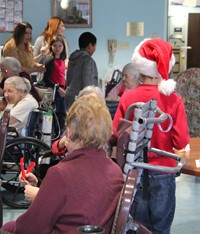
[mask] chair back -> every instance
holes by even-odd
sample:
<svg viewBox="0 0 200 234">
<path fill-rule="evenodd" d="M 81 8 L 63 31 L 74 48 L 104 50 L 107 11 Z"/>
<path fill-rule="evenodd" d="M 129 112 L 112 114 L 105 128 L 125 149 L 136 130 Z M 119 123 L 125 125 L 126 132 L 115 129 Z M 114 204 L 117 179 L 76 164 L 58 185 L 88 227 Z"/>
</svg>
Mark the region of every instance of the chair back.
<svg viewBox="0 0 200 234">
<path fill-rule="evenodd" d="M 191 68 L 175 75 L 174 76 L 174 80 L 177 82 L 176 91 L 182 98 L 184 103 L 188 122 L 189 131 L 190 137 L 200 137 L 200 68 Z"/>
<path fill-rule="evenodd" d="M 173 123 L 171 117 L 167 113 L 163 113 L 159 108 L 155 99 L 153 99 L 146 103 L 137 102 L 131 105 L 128 109 L 125 115 L 125 119 L 120 120 L 118 127 L 118 133 L 120 133 L 117 144 L 116 157 L 118 163 L 120 160 L 120 166 L 123 170 L 125 176 L 131 168 L 138 168 L 138 177 L 140 177 L 144 169 L 158 171 L 164 173 L 179 173 L 185 163 L 185 159 L 176 154 L 153 148 L 150 147 L 150 143 L 152 135 L 154 123 L 158 124 L 158 126 L 162 131 L 160 124 L 169 118 L 170 119 L 169 130 Z M 156 154 L 175 159 L 177 162 L 177 167 L 172 167 L 160 166 L 147 163 L 147 152 L 151 152 Z M 130 115 L 134 110 L 134 117 L 133 121 L 128 121 Z"/>
<path fill-rule="evenodd" d="M 126 226 L 128 221 L 130 206 L 131 208 L 132 201 L 136 183 L 137 181 L 137 170 L 135 169 L 131 170 L 130 170 L 127 176 L 124 186 L 123 186 L 116 210 L 113 224 L 111 234 L 121 234 L 125 233 Z"/>
<path fill-rule="evenodd" d="M 37 126 L 39 123 L 39 118 L 41 115 L 41 111 L 40 113 L 39 109 L 36 109 L 32 110 L 29 114 L 29 115 L 26 127 L 24 130 L 23 136 L 35 137 L 36 134 L 37 136 L 36 129 L 37 131 Z M 37 138 L 39 138 L 38 135 Z"/>
<path fill-rule="evenodd" d="M 0 129 L 0 175 L 2 171 L 2 163 L 5 147 L 6 146 L 7 132 L 9 122 L 10 114 L 10 110 L 5 110 L 1 120 Z M 2 200 L 1 187 L 0 190 L 0 227 L 2 226 L 3 222 L 3 209 Z M 0 180 L 0 184 L 1 186 L 1 182 Z"/>
<path fill-rule="evenodd" d="M 113 70 L 115 71 L 113 72 L 111 80 L 107 83 L 105 90 L 105 96 L 106 98 L 108 94 L 112 89 L 113 88 L 121 81 L 122 77 L 122 72 L 120 70 L 116 69 L 117 70 Z"/>
<path fill-rule="evenodd" d="M 128 173 L 123 187 L 121 193 L 116 210 L 112 227 L 111 234 L 126 234 L 129 230 L 132 233 L 148 234 L 152 234 L 153 233 L 146 228 L 146 227 L 134 220 L 133 219 L 129 214 L 131 205 L 136 191 L 136 187 L 138 176 L 138 174 L 137 169 L 130 169 Z"/>
</svg>

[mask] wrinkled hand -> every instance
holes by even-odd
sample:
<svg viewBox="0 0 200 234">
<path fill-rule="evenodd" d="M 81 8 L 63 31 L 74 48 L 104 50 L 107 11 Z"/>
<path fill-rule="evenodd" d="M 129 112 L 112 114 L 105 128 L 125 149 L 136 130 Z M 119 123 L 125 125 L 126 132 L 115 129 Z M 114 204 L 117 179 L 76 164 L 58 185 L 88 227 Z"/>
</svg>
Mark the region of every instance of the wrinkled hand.
<svg viewBox="0 0 200 234">
<path fill-rule="evenodd" d="M 40 188 L 29 185 L 26 185 L 25 188 L 24 193 L 25 197 L 27 200 L 32 202 L 37 194 L 39 190 L 39 189 Z"/>
<path fill-rule="evenodd" d="M 60 151 L 67 147 L 68 145 L 67 137 L 65 136 L 61 138 L 58 144 L 58 147 L 59 151 Z"/>
<path fill-rule="evenodd" d="M 25 187 L 26 185 L 37 186 L 38 180 L 36 176 L 32 173 L 31 172 L 26 174 L 26 178 L 24 178 L 22 177 L 22 173 L 20 173 L 19 178 L 20 183 Z"/>
</svg>

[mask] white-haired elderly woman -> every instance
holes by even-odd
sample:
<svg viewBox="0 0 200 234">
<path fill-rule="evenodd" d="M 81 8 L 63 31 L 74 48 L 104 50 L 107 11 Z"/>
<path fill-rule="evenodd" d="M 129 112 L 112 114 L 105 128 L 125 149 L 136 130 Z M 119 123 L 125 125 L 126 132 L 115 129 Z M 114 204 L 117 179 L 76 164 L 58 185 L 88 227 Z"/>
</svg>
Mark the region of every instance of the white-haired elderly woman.
<svg viewBox="0 0 200 234">
<path fill-rule="evenodd" d="M 6 79 L 4 85 L 4 96 L 8 104 L 7 105 L 5 109 L 10 109 L 10 117 L 9 126 L 12 127 L 16 128 L 17 132 L 20 134 L 22 128 L 26 127 L 27 122 L 29 114 L 33 109 L 38 108 L 38 103 L 34 97 L 29 93 L 31 89 L 31 85 L 29 81 L 25 78 L 20 77 L 16 76 L 14 76 Z"/>
<path fill-rule="evenodd" d="M 106 98 L 106 100 L 113 101 L 119 101 L 121 97 L 126 91 L 134 88 L 139 85 L 139 73 L 135 68 L 133 64 L 134 63 L 128 63 L 123 67 L 122 74 L 122 78 L 120 82 L 113 88 L 111 90 L 107 95 Z"/>
<path fill-rule="evenodd" d="M 12 57 L 3 57 L 0 63 L 0 67 L 1 71 L 2 79 L 0 83 L 0 94 L 2 97 L 3 93 L 4 85 L 5 81 L 8 77 L 17 76 L 23 77 L 29 80 L 31 84 L 31 88 L 30 92 L 37 101 L 40 102 L 42 99 L 39 94 L 38 91 L 34 85 L 29 74 L 25 72 L 21 72 L 21 65 L 19 61 L 16 58 Z"/>
</svg>

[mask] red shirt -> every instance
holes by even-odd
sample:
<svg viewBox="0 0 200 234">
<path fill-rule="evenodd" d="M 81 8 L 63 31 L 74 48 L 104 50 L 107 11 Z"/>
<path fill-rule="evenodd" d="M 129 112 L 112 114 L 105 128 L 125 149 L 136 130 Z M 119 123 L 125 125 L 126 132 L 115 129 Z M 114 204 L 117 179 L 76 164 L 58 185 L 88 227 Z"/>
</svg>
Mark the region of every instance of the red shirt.
<svg viewBox="0 0 200 234">
<path fill-rule="evenodd" d="M 157 104 L 160 109 L 164 112 L 170 114 L 173 120 L 173 125 L 170 131 L 165 133 L 160 131 L 157 125 L 158 124 L 154 124 L 153 133 L 151 141 L 151 147 L 157 148 L 169 152 L 174 152 L 173 147 L 179 150 L 185 147 L 189 142 L 189 137 L 187 119 L 184 106 L 182 99 L 178 94 L 174 93 L 168 96 L 161 94 L 158 90 L 158 85 L 148 85 L 142 84 L 135 88 L 124 93 L 121 98 L 113 121 L 113 125 L 114 129 L 117 129 L 119 119 L 124 118 L 126 111 L 131 104 L 138 102 L 147 102 L 154 98 L 157 100 Z M 153 164 L 167 166 L 176 166 L 176 161 L 165 157 L 150 157 L 153 155 L 149 155 L 149 162 Z M 163 129 L 167 129 L 170 123 L 166 121 L 166 122 L 162 124 Z M 133 120 L 133 113 L 131 117 L 130 115 L 130 120 Z"/>
<path fill-rule="evenodd" d="M 64 60 L 55 58 L 54 61 L 54 66 L 51 76 L 51 80 L 54 84 L 58 84 L 63 88 L 65 89 L 65 83 L 66 85 L 65 76 L 65 64 Z"/>
</svg>

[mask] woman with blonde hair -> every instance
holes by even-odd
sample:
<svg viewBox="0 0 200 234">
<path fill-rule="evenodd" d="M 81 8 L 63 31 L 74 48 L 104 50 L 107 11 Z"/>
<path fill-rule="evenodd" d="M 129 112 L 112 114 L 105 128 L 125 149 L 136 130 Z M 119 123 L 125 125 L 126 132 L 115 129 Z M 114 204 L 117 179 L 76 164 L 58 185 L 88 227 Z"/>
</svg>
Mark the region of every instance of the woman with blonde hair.
<svg viewBox="0 0 200 234">
<path fill-rule="evenodd" d="M 65 43 L 66 50 L 67 56 L 68 58 L 69 52 L 68 43 L 66 39 L 63 35 L 63 33 L 65 29 L 64 22 L 61 18 L 57 17 L 53 16 L 55 17 L 50 18 L 48 21 L 45 29 L 41 34 L 36 40 L 34 45 L 34 49 L 33 53 L 36 60 L 41 62 L 42 58 L 48 54 L 49 52 L 49 46 L 53 38 L 53 37 L 58 35 L 63 36 Z"/>
<path fill-rule="evenodd" d="M 34 60 L 31 42 L 32 38 L 32 25 L 27 22 L 20 22 L 22 23 L 18 23 L 14 29 L 13 34 L 10 39 L 6 42 L 3 48 L 3 57 L 7 57 L 7 56 L 16 58 L 20 63 L 21 65 L 21 71 L 30 74 L 34 72 L 43 72 L 45 71 L 45 67 L 41 64 L 39 64 Z"/>
<path fill-rule="evenodd" d="M 110 234 L 112 224 L 117 204 L 123 184 L 123 176 L 120 168 L 106 154 L 107 143 L 112 133 L 112 122 L 109 111 L 99 97 L 85 95 L 77 99 L 68 111 L 66 120 L 67 124 L 66 135 L 69 155 L 56 165 L 49 168 L 37 194 L 28 210 L 14 222 L 6 223 L 0 230 L 7 231 L 14 233 L 27 233 L 31 234 L 40 233 L 58 233 L 62 234 L 69 233 L 77 233 L 77 228 L 81 226 L 89 224 L 102 226 L 105 230 L 104 234 Z M 25 178 L 21 180 L 25 187 L 30 186 L 30 182 L 36 186 L 37 177 L 29 176 L 33 173 L 28 173 Z"/>
</svg>

